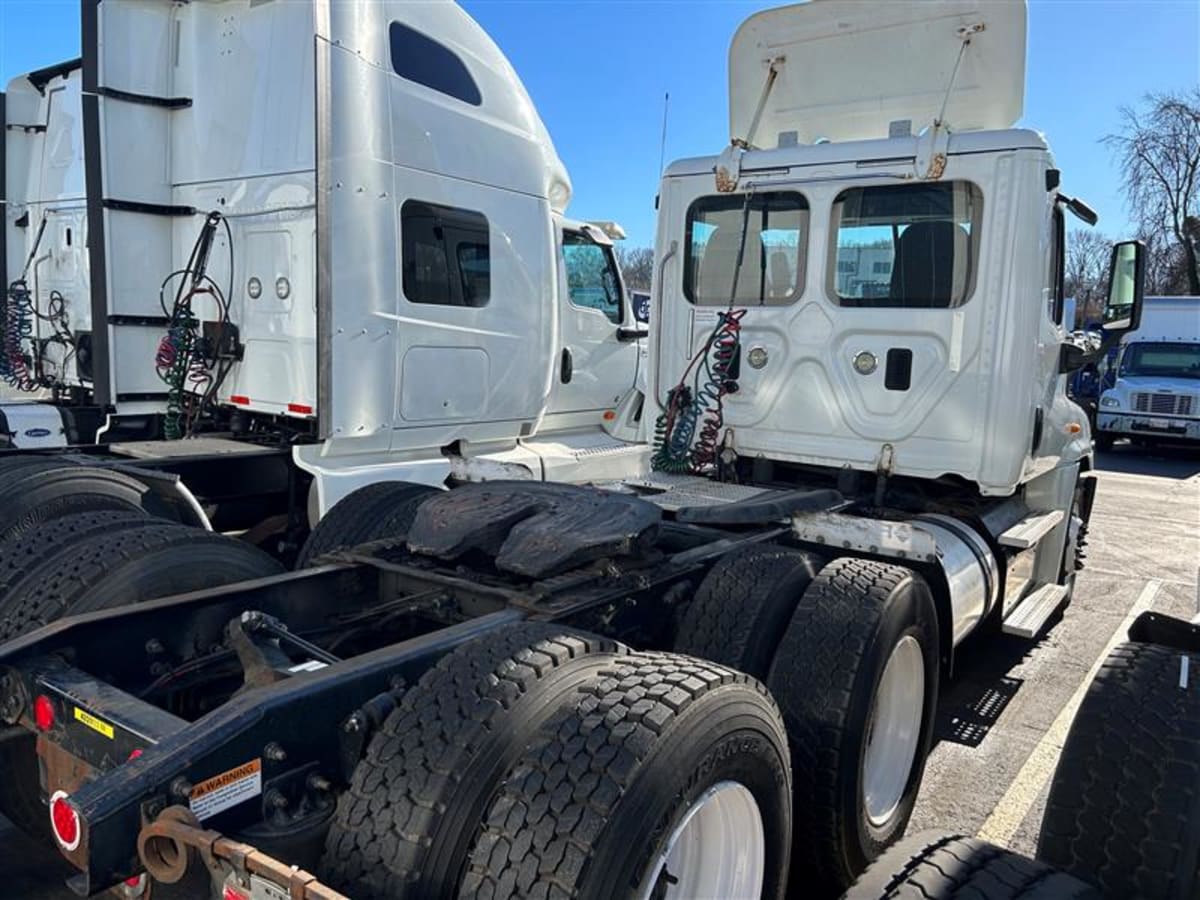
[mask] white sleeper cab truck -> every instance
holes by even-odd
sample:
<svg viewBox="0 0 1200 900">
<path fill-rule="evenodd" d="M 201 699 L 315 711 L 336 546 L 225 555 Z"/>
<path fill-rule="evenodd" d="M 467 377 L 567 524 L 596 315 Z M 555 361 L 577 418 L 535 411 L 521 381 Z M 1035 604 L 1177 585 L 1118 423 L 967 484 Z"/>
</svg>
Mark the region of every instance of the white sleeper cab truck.
<svg viewBox="0 0 1200 900">
<path fill-rule="evenodd" d="M 104 421 L 102 410 L 88 402 L 92 337 L 83 132 L 81 114 L 82 62 L 77 59 L 15 77 L 0 96 L 0 153 L 4 158 L 4 183 L 0 185 L 3 238 L 0 243 L 0 376 L 6 393 L 0 405 L 0 446 L 26 448 L 55 447 L 92 437 Z"/>
<path fill-rule="evenodd" d="M 461 11 L 449 4 L 420 4 L 368 24 L 352 11 L 370 4 L 251 3 L 117 3 L 83 3 L 83 60 L 13 80 L 7 102 L 6 294 L 1 366 L 19 398 L 2 406 L 9 447 L 64 450 L 45 465 L 70 463 L 78 475 L 120 480 L 185 522 L 246 531 L 263 546 L 296 548 L 310 526 L 344 494 L 371 481 L 402 478 L 440 486 L 451 474 L 494 478 L 496 469 L 529 478 L 617 477 L 643 468 L 648 451 L 633 442 L 642 401 L 637 385 L 643 340 L 611 248 L 620 226 L 567 219 L 570 181 L 529 98 L 504 57 Z M 315 35 L 334 26 L 354 33 L 334 44 Z"/>
<path fill-rule="evenodd" d="M 126 275 L 136 254 L 185 271 L 163 306 L 174 327 L 196 318 L 217 329 L 219 352 L 246 362 L 213 382 L 260 429 L 282 421 L 316 429 L 293 447 L 294 470 L 310 474 L 320 518 L 288 574 L 247 542 L 106 506 L 25 527 L 0 552 L 16 562 L 0 593 L 1 809 L 28 831 L 49 826 L 80 894 L 198 877 L 226 898 L 448 897 L 835 898 L 905 830 L 921 783 L 940 688 L 978 633 L 1037 638 L 1071 598 L 1096 485 L 1087 417 L 1065 394 L 1067 374 L 1098 359 L 1140 319 L 1142 245 L 1116 246 L 1101 340 L 1080 344 L 1062 324 L 1064 215 L 1095 216 L 1067 194 L 1042 136 L 1023 129 L 1024 3 L 801 4 L 752 15 L 735 34 L 729 57 L 732 142 L 719 154 L 674 162 L 662 177 L 643 399 L 592 371 L 599 353 L 577 338 L 610 291 L 560 269 L 555 235 L 601 264 L 600 238 L 560 222 L 567 178 L 523 89 L 500 52 L 458 7 L 429 3 L 85 3 L 84 111 L 95 101 L 109 143 L 137 134 L 102 162 L 103 282 L 115 309 L 144 316 L 145 292 Z M 203 114 L 206 90 L 245 96 L 240 116 Z M 167 141 L 178 169 L 167 184 L 139 156 Z M 189 253 L 198 210 L 214 210 L 211 240 Z M 134 326 L 109 330 L 111 349 L 138 341 Z M 55 472 L 0 470 L 37 487 Z M 233 457 L 253 441 L 211 443 Z M 287 91 L 315 82 L 314 104 Z M 103 86 L 161 102 L 114 99 Z M 241 264 L 237 247 L 270 248 Z"/>
<path fill-rule="evenodd" d="M 1147 297 L 1140 327 L 1122 340 L 1119 353 L 1105 380 L 1098 406 L 1096 444 L 1102 450 L 1110 449 L 1116 440 L 1127 437 L 1136 445 L 1183 441 L 1195 446 L 1200 440 L 1200 297 Z"/>
</svg>

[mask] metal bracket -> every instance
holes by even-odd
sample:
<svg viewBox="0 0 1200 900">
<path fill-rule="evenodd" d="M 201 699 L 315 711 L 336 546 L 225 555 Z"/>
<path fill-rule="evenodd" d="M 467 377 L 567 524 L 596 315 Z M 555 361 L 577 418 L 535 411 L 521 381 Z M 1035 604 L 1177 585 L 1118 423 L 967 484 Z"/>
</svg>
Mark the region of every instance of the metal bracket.
<svg viewBox="0 0 1200 900">
<path fill-rule="evenodd" d="M 922 180 L 939 180 L 944 173 L 948 158 L 949 131 L 941 120 L 937 120 L 921 135 L 918 141 L 914 170 L 915 177 Z"/>
<path fill-rule="evenodd" d="M 735 142 L 730 144 L 719 156 L 714 170 L 716 190 L 722 193 L 731 193 L 736 191 L 741 171 L 741 161 L 745 151 L 744 147 Z"/>
<path fill-rule="evenodd" d="M 908 522 L 874 519 L 827 512 L 797 513 L 792 518 L 792 530 L 797 539 L 803 542 L 840 549 L 852 550 L 883 557 L 931 562 L 937 562 L 937 548 L 934 536 Z"/>
</svg>

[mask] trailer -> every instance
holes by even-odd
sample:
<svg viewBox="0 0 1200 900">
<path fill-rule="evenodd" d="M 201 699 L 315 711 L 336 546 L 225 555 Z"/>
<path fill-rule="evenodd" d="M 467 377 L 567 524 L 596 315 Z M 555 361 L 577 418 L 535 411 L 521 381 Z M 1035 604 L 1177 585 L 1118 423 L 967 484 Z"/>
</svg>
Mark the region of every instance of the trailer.
<svg viewBox="0 0 1200 900">
<path fill-rule="evenodd" d="M 94 95 L 107 134 L 140 134 L 124 158 L 107 157 L 104 195 L 143 206 L 106 206 L 102 284 L 125 305 L 140 297 L 120 254 L 190 255 L 183 212 L 248 198 L 244 222 L 286 214 L 287 227 L 263 226 L 280 262 L 315 228 L 315 267 L 238 271 L 278 313 L 272 280 L 313 287 L 314 312 L 263 320 L 276 367 L 243 406 L 260 423 L 311 395 L 316 440 L 292 445 L 289 465 L 311 477 L 315 524 L 290 574 L 263 566 L 252 581 L 211 560 L 238 542 L 215 533 L 193 552 L 194 529 L 110 508 L 46 520 L 0 548 L 18 562 L 0 602 L 12 639 L 0 647 L 8 775 L 0 799 L 10 816 L 48 824 L 83 893 L 184 878 L 191 857 L 225 897 L 435 896 L 736 897 L 837 896 L 905 830 L 921 781 L 939 689 L 974 635 L 1040 636 L 1070 599 L 1095 489 L 1088 419 L 1066 396 L 1066 378 L 1139 325 L 1144 249 L 1135 241 L 1115 247 L 1102 339 L 1083 341 L 1063 326 L 1064 215 L 1096 216 L 1068 193 L 1042 136 L 1012 127 L 1023 107 L 1025 5 L 954 1 L 871 8 L 822 1 L 758 13 L 741 26 L 730 48 L 731 143 L 720 154 L 674 162 L 662 176 L 646 355 L 628 394 L 606 388 L 595 345 L 564 340 L 582 313 L 554 260 L 567 176 L 508 61 L 464 13 L 446 4 L 105 3 L 84 7 L 103 84 L 144 100 Z M 219 163 L 258 159 L 245 145 L 226 146 L 223 118 L 188 123 L 204 85 L 201 48 L 217 58 L 212 83 L 251 94 L 244 131 L 273 148 L 291 139 L 282 121 L 313 122 L 314 151 L 296 143 L 297 171 L 230 180 Z M 314 85 L 312 109 L 286 111 L 238 55 L 257 40 L 290 83 Z M 209 151 L 171 185 L 145 182 L 157 140 Z M 867 105 L 861 78 L 829 76 L 861 58 L 875 60 Z M 219 261 L 224 212 L 194 255 Z M 604 345 L 637 356 L 642 330 Z M 256 224 L 239 224 L 235 242 L 260 240 Z M 249 360 L 250 318 L 237 328 Z"/>
</svg>

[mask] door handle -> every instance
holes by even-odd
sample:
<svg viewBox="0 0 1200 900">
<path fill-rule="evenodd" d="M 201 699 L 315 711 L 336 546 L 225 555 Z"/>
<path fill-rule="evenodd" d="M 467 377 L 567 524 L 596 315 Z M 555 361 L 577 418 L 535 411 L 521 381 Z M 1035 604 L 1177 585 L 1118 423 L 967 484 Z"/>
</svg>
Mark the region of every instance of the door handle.
<svg viewBox="0 0 1200 900">
<path fill-rule="evenodd" d="M 560 371 L 560 379 L 563 384 L 567 384 L 571 382 L 573 374 L 573 358 L 569 348 L 564 347 L 561 354 Z"/>
<path fill-rule="evenodd" d="M 618 341 L 625 342 L 635 341 L 644 338 L 648 336 L 648 330 L 639 328 L 626 328 L 622 327 L 617 329 L 616 334 Z"/>
</svg>

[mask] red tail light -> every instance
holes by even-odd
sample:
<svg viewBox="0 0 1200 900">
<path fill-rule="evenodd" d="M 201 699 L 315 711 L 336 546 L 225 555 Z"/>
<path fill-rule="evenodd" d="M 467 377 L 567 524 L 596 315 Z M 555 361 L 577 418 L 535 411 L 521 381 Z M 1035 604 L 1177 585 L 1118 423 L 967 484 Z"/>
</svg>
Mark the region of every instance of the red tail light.
<svg viewBox="0 0 1200 900">
<path fill-rule="evenodd" d="M 293 403 L 287 403 L 287 410 L 292 413 L 306 415 L 311 415 L 313 412 L 313 407 L 307 404 Z"/>
<path fill-rule="evenodd" d="M 78 813 L 70 803 L 67 794 L 62 791 L 56 791 L 50 799 L 50 816 L 52 828 L 56 838 L 65 850 L 71 851 L 77 848 L 80 842 L 82 829 L 81 821 Z"/>
<path fill-rule="evenodd" d="M 35 700 L 33 706 L 34 718 L 36 726 L 41 732 L 49 731 L 53 726 L 55 718 L 55 714 L 53 704 L 47 696 L 43 695 L 39 695 Z"/>
<path fill-rule="evenodd" d="M 244 395 L 231 395 L 230 399 L 230 403 L 238 405 L 249 405 L 250 401 L 249 397 Z"/>
</svg>

